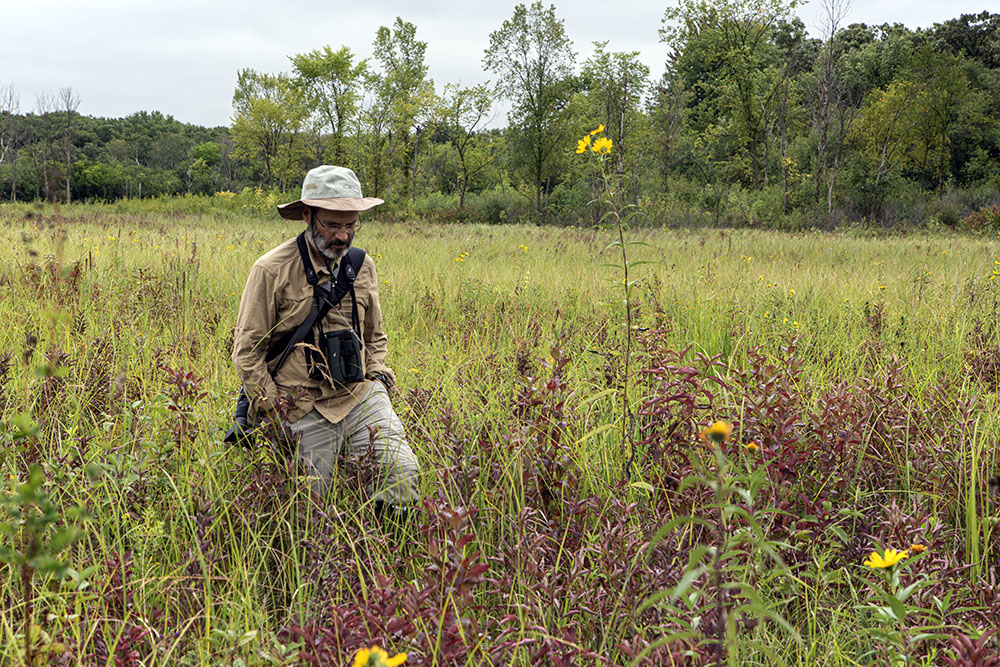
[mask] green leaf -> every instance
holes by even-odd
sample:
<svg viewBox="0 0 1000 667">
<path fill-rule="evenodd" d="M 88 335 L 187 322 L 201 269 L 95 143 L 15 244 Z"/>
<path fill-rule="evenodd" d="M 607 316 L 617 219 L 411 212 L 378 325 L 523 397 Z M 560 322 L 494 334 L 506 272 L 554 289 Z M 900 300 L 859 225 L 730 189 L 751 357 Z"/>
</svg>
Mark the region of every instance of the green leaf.
<svg viewBox="0 0 1000 667">
<path fill-rule="evenodd" d="M 673 599 L 683 596 L 693 581 L 707 572 L 709 568 L 706 566 L 700 566 L 696 568 L 687 570 L 671 593 L 670 598 Z"/>
<path fill-rule="evenodd" d="M 906 606 L 902 601 L 891 595 L 887 595 L 886 600 L 891 608 L 894 615 L 899 622 L 904 622 L 906 617 L 907 611 Z"/>
<path fill-rule="evenodd" d="M 635 656 L 631 664 L 633 667 L 648 664 L 644 659 L 648 654 L 658 647 L 666 645 L 676 641 L 687 640 L 693 640 L 701 637 L 701 633 L 693 631 L 681 631 L 661 637 L 652 642 Z"/>
<path fill-rule="evenodd" d="M 577 440 L 575 444 L 579 445 L 600 434 L 616 428 L 616 424 L 603 424 L 596 427 L 582 436 L 581 438 Z"/>
<path fill-rule="evenodd" d="M 28 413 L 21 413 L 13 417 L 12 422 L 15 428 L 15 432 L 13 438 L 15 442 L 26 438 L 37 437 L 40 433 L 40 429 Z"/>
<path fill-rule="evenodd" d="M 656 489 L 650 484 L 646 482 L 642 481 L 634 481 L 629 484 L 629 487 L 639 489 L 645 491 L 651 495 Z"/>
<path fill-rule="evenodd" d="M 909 598 L 912 593 L 920 588 L 924 587 L 928 583 L 924 580 L 919 580 L 912 583 L 901 590 L 897 596 L 899 600 L 904 601 Z"/>
<path fill-rule="evenodd" d="M 658 543 L 669 533 L 679 527 L 687 525 L 702 525 L 707 527 L 711 527 L 711 523 L 702 518 L 694 516 L 681 516 L 673 519 L 662 526 L 656 531 L 650 541 L 650 547 Z"/>
<path fill-rule="evenodd" d="M 585 405 L 595 401 L 606 396 L 613 395 L 617 393 L 615 389 L 607 389 L 602 391 L 582 399 L 581 398 L 580 404 Z"/>
</svg>

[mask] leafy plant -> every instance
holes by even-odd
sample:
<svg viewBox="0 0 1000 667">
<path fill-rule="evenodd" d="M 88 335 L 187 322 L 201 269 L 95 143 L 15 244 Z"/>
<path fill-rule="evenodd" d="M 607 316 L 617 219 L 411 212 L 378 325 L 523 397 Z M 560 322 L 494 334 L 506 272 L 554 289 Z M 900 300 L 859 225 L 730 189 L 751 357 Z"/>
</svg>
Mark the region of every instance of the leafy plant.
<svg viewBox="0 0 1000 667">
<path fill-rule="evenodd" d="M 24 602 L 23 624 L 24 658 L 26 664 L 34 666 L 36 658 L 34 643 L 42 629 L 34 625 L 35 577 L 39 575 L 61 579 L 69 573 L 69 564 L 59 557 L 79 536 L 79 527 L 65 522 L 83 519 L 86 515 L 81 507 L 72 507 L 64 513 L 51 499 L 44 487 L 44 475 L 39 465 L 33 465 L 24 482 L 14 484 L 12 489 L 4 493 L 2 500 L 3 516 L 0 520 L 0 532 L 7 538 L 5 544 L 0 544 L 0 559 L 20 571 L 21 592 Z M 56 650 L 55 645 L 48 645 L 41 650 Z"/>
</svg>

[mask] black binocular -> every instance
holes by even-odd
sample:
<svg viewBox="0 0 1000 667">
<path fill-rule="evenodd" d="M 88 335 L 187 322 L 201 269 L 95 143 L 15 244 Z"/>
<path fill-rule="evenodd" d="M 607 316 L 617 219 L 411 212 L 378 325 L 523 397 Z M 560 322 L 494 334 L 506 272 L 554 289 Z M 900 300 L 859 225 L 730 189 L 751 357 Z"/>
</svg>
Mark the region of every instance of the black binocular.
<svg viewBox="0 0 1000 667">
<path fill-rule="evenodd" d="M 351 329 L 323 333 L 323 348 L 326 352 L 328 370 L 332 381 L 336 385 L 345 385 L 359 382 L 365 379 L 361 355 L 362 351 L 362 343 L 355 330 Z"/>
</svg>

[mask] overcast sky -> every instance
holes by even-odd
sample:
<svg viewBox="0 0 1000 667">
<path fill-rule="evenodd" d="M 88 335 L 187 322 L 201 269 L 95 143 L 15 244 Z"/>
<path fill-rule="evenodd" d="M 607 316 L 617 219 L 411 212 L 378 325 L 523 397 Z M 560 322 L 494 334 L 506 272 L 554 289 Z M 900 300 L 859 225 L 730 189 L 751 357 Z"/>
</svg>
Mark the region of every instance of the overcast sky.
<svg viewBox="0 0 1000 667">
<path fill-rule="evenodd" d="M 12 85 L 20 96 L 21 112 L 34 111 L 37 95 L 71 86 L 80 99 L 80 114 L 118 118 L 140 110 L 158 110 L 184 122 L 210 126 L 230 124 L 232 95 L 238 70 L 247 67 L 270 73 L 290 70 L 288 56 L 329 45 L 335 49 L 345 44 L 359 57 L 369 56 L 377 27 L 391 26 L 397 15 L 417 26 L 417 38 L 427 42 L 426 62 L 439 92 L 445 83 L 475 84 L 491 77 L 482 71 L 482 57 L 491 33 L 511 16 L 515 2 L 415 0 L 306 2 L 302 0 L 177 0 L 173 2 L 137 0 L 0 0 L 5 28 L 0 44 L 0 85 Z M 665 7 L 677 0 L 656 1 L 642 0 L 577 0 L 555 4 L 580 63 L 592 53 L 594 40 L 608 40 L 611 51 L 638 51 L 655 78 L 661 74 L 667 49 L 657 38 Z M 897 22 L 914 29 L 990 8 L 997 0 L 855 0 L 843 24 Z M 821 0 L 813 0 L 797 10 L 812 35 L 819 35 Z"/>
</svg>

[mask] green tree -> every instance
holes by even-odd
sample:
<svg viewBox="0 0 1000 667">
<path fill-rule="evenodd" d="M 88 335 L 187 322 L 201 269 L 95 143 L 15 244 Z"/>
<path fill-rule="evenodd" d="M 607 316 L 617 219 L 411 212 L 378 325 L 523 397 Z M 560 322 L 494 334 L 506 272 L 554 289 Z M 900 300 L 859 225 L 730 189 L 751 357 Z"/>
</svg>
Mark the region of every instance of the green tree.
<svg viewBox="0 0 1000 667">
<path fill-rule="evenodd" d="M 815 147 L 812 157 L 812 170 L 817 200 L 825 196 L 827 213 L 831 212 L 839 171 L 845 156 L 846 140 L 856 114 L 857 101 L 850 95 L 851 87 L 846 79 L 842 60 L 845 48 L 840 29 L 840 24 L 847 11 L 847 0 L 825 0 L 823 7 L 825 13 L 824 24 L 824 40 L 811 71 L 803 77 L 804 94 L 811 121 L 811 134 Z"/>
<path fill-rule="evenodd" d="M 691 92 L 690 101 L 699 107 L 696 117 L 702 131 L 712 126 L 713 134 L 720 129 L 730 133 L 738 150 L 732 165 L 738 175 L 742 171 L 749 185 L 755 189 L 767 184 L 770 166 L 771 129 L 781 113 L 782 88 L 786 81 L 786 73 L 774 40 L 776 26 L 790 19 L 798 0 L 722 0 L 714 3 L 703 0 L 681 0 L 677 7 L 667 7 L 660 38 L 680 53 L 676 65 L 684 88 Z"/>
<path fill-rule="evenodd" d="M 425 59 L 427 43 L 416 38 L 416 26 L 397 17 L 392 28 L 380 26 L 373 44 L 374 55 L 381 67 L 381 75 L 371 79 L 375 92 L 375 104 L 382 106 L 387 114 L 379 116 L 378 127 L 386 132 L 384 147 L 387 154 L 384 163 L 386 196 L 391 195 L 393 167 L 398 165 L 405 174 L 403 198 L 415 198 L 418 157 L 423 131 L 429 123 L 435 100 L 432 81 L 428 80 Z"/>
<path fill-rule="evenodd" d="M 463 87 L 453 84 L 447 84 L 439 115 L 440 120 L 439 129 L 455 149 L 458 161 L 457 188 L 459 192 L 459 209 L 464 209 L 465 197 L 471 180 L 490 164 L 490 152 L 482 149 L 476 135 L 477 127 L 486 119 L 492 104 L 492 99 L 495 91 L 487 84 L 481 84 L 471 87 Z"/>
<path fill-rule="evenodd" d="M 986 105 L 985 95 L 972 89 L 962 67 L 962 57 L 941 54 L 926 45 L 915 54 L 915 73 L 929 79 L 926 89 L 918 102 L 919 121 L 916 126 L 917 143 L 911 149 L 911 161 L 924 178 L 926 185 L 934 185 L 940 192 L 951 177 L 950 169 L 952 158 L 952 138 L 957 128 L 970 125 L 984 119 L 982 112 Z"/>
<path fill-rule="evenodd" d="M 195 192 L 210 194 L 217 190 L 222 148 L 220 144 L 210 140 L 197 145 L 191 148 L 188 155 L 188 166 L 186 172 L 186 184 L 188 193 Z"/>
<path fill-rule="evenodd" d="M 190 148 L 191 141 L 181 133 L 176 131 L 170 131 L 158 135 L 151 143 L 149 152 L 148 165 L 158 169 L 175 170 L 182 168 Z"/>
<path fill-rule="evenodd" d="M 17 174 L 17 152 L 21 139 L 21 121 L 18 116 L 19 106 L 19 95 L 12 85 L 0 86 L 0 167 L 7 157 L 11 155 L 11 200 L 16 202 Z"/>
<path fill-rule="evenodd" d="M 490 35 L 490 43 L 483 60 L 484 67 L 498 75 L 500 90 L 513 104 L 509 116 L 514 138 L 528 168 L 535 191 L 535 210 L 545 222 L 546 214 L 542 198 L 551 186 L 557 162 L 565 159 L 570 138 L 563 113 L 573 92 L 575 55 L 561 19 L 556 18 L 554 5 L 545 8 L 538 0 L 528 7 L 523 4 L 516 5 L 513 16 Z"/>
<path fill-rule="evenodd" d="M 930 32 L 930 37 L 937 50 L 964 56 L 969 59 L 980 63 L 990 70 L 1000 70 L 1000 14 L 984 11 L 977 14 L 963 14 L 958 18 L 934 25 Z"/>
<path fill-rule="evenodd" d="M 62 143 L 62 151 L 65 156 L 66 167 L 65 178 L 65 202 L 71 202 L 72 151 L 74 143 L 74 117 L 80 102 L 79 98 L 73 91 L 71 87 L 60 89 L 59 97 L 60 110 L 63 114 Z"/>
<path fill-rule="evenodd" d="M 268 187 L 273 189 L 276 175 L 284 188 L 285 182 L 294 180 L 296 171 L 300 171 L 296 162 L 302 151 L 299 134 L 307 115 L 307 109 L 301 91 L 287 75 L 258 73 L 250 68 L 239 71 L 238 81 L 233 100 L 234 108 L 233 124 L 231 130 L 237 156 L 255 163 L 259 160 L 263 165 Z"/>
<path fill-rule="evenodd" d="M 961 69 L 959 57 L 943 55 L 925 45 L 912 55 L 910 66 L 894 81 L 884 88 L 873 91 L 865 101 L 853 133 L 873 171 L 874 207 L 880 207 L 886 193 L 881 188 L 889 174 L 906 170 L 941 189 L 948 179 L 951 160 L 951 137 L 957 126 L 975 120 L 985 103 L 983 96 L 970 90 L 967 79 Z"/>
<path fill-rule="evenodd" d="M 633 154 L 632 136 L 643 121 L 642 103 L 649 90 L 649 68 L 639 60 L 639 52 L 607 52 L 606 42 L 595 42 L 595 52 L 583 65 L 581 79 L 593 112 L 590 116 L 592 122 L 599 122 L 606 127 L 605 134 L 613 140 L 616 149 L 614 153 L 618 190 L 624 193 L 626 169 L 628 164 L 632 174 L 633 203 L 638 204 L 638 186 L 639 182 L 638 165 Z"/>
<path fill-rule="evenodd" d="M 110 164 L 82 158 L 74 162 L 74 187 L 79 197 L 109 201 L 119 198 L 124 194 L 125 175 L 123 166 L 119 163 Z"/>
<path fill-rule="evenodd" d="M 307 91 L 309 104 L 319 116 L 330 133 L 330 160 L 335 164 L 346 164 L 345 133 L 358 110 L 360 95 L 359 89 L 367 70 L 367 58 L 355 63 L 351 50 L 346 45 L 335 51 L 326 45 L 322 50 L 316 50 L 291 57 L 291 61 L 299 82 Z"/>
<path fill-rule="evenodd" d="M 674 66 L 680 54 L 674 50 L 668 57 L 666 70 L 656 87 L 649 110 L 649 117 L 654 139 L 657 171 L 660 177 L 662 192 L 669 193 L 671 171 L 676 161 L 676 147 L 685 129 L 687 111 L 690 106 L 689 95 L 680 77 L 674 75 L 675 70 Z"/>
<path fill-rule="evenodd" d="M 35 108 L 39 123 L 33 125 L 33 148 L 31 155 L 38 177 L 36 181 L 44 187 L 44 195 L 46 202 L 55 200 L 54 183 L 59 174 L 58 169 L 53 163 L 52 157 L 55 152 L 54 148 L 56 140 L 55 118 L 57 106 L 55 97 L 47 92 L 42 92 L 36 96 Z"/>
</svg>

